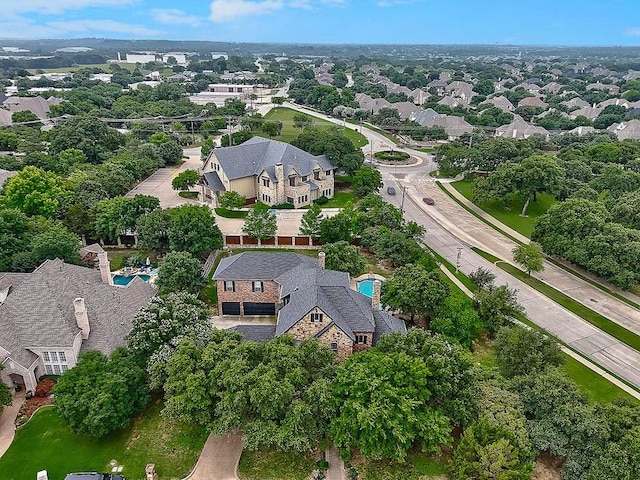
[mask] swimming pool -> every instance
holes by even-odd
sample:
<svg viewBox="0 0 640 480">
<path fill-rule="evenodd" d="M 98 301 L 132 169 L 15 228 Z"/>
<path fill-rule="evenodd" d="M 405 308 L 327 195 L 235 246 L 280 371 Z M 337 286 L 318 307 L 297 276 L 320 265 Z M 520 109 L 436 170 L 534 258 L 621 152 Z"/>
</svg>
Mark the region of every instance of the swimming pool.
<svg viewBox="0 0 640 480">
<path fill-rule="evenodd" d="M 140 277 L 144 282 L 149 282 L 150 275 L 142 274 L 137 275 L 132 275 L 128 276 L 118 275 L 113 275 L 113 281 L 114 285 L 122 286 L 126 286 L 132 281 L 135 276 Z"/>
<path fill-rule="evenodd" d="M 374 280 L 370 279 L 368 279 L 357 282 L 357 291 L 365 295 L 370 298 L 374 297 L 373 296 Z"/>
</svg>

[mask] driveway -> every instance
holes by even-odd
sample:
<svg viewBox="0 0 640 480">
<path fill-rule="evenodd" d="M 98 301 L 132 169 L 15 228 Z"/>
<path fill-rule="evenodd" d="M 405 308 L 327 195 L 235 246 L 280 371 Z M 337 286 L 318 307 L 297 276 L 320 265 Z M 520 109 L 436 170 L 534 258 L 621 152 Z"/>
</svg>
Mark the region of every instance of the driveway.
<svg viewBox="0 0 640 480">
<path fill-rule="evenodd" d="M 344 463 L 339 453 L 336 448 L 332 446 L 331 448 L 326 451 L 326 459 L 329 464 L 329 468 L 326 473 L 326 480 L 346 480 L 346 476 L 345 467 Z"/>
<path fill-rule="evenodd" d="M 193 472 L 184 480 L 238 480 L 237 473 L 237 468 L 243 448 L 242 435 L 226 435 L 221 437 L 211 434 L 208 438 L 205 444 L 197 464 Z"/>
<path fill-rule="evenodd" d="M 159 197 L 161 208 L 168 208 L 185 204 L 201 204 L 196 200 L 183 198 L 178 195 L 178 191 L 173 190 L 171 185 L 173 178 L 180 173 L 188 169 L 197 170 L 202 167 L 202 162 L 200 158 L 200 148 L 194 148 L 184 149 L 183 154 L 187 157 L 182 165 L 160 168 L 156 172 L 133 188 L 126 196 L 130 197 L 138 194 Z"/>
<path fill-rule="evenodd" d="M 25 399 L 25 392 L 23 391 L 14 394 L 12 405 L 5 407 L 0 416 L 0 457 L 8 450 L 13 440 L 15 432 L 15 420 L 19 410 Z"/>
</svg>

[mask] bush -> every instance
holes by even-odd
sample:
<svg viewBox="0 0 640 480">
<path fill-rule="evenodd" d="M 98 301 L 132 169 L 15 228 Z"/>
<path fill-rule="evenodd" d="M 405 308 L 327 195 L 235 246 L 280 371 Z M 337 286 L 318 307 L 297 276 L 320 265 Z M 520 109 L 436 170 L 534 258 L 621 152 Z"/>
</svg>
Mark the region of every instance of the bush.
<svg viewBox="0 0 640 480">
<path fill-rule="evenodd" d="M 396 151 L 382 151 L 380 152 L 375 152 L 374 157 L 380 160 L 393 162 L 400 161 L 404 161 L 409 159 L 410 155 L 404 152 Z"/>
<path fill-rule="evenodd" d="M 44 378 L 39 381 L 36 387 L 35 396 L 37 397 L 46 398 L 51 394 L 52 390 L 56 383 L 55 381 L 49 378 Z"/>
<path fill-rule="evenodd" d="M 295 207 L 292 203 L 288 203 L 284 202 L 286 203 L 282 203 L 271 206 L 271 208 L 276 209 L 295 209 Z"/>
<path fill-rule="evenodd" d="M 314 199 L 314 203 L 321 205 L 325 204 L 329 202 L 329 200 L 326 196 L 322 196 L 315 200 Z"/>
</svg>

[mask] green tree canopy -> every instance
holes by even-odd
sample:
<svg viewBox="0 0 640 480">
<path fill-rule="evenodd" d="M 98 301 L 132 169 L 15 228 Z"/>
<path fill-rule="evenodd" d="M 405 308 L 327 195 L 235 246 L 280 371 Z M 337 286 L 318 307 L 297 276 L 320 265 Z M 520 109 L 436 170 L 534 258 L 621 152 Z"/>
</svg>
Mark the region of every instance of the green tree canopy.
<svg viewBox="0 0 640 480">
<path fill-rule="evenodd" d="M 160 263 L 157 282 L 158 292 L 161 295 L 173 292 L 186 292 L 196 294 L 200 291 L 206 282 L 202 275 L 202 264 L 188 252 L 169 252 Z"/>
<path fill-rule="evenodd" d="M 326 269 L 348 272 L 353 278 L 363 273 L 366 264 L 364 256 L 360 252 L 358 248 L 344 241 L 334 243 L 326 244 L 322 247 L 326 255 Z"/>
<path fill-rule="evenodd" d="M 6 181 L 0 197 L 0 203 L 10 208 L 16 208 L 28 215 L 39 215 L 49 218 L 53 216 L 69 193 L 65 188 L 63 180 L 57 175 L 32 166 L 28 166 Z"/>
<path fill-rule="evenodd" d="M 366 166 L 362 166 L 355 172 L 353 184 L 355 194 L 359 197 L 364 197 L 372 193 L 377 193 L 383 186 L 382 177 L 379 171 L 373 168 Z"/>
<path fill-rule="evenodd" d="M 202 205 L 183 205 L 183 206 L 172 208 L 167 210 L 171 220 L 168 232 L 169 243 L 171 251 L 181 251 L 191 253 L 194 257 L 198 258 L 210 251 L 221 248 L 223 244 L 221 231 L 218 227 L 209 207 Z"/>
<path fill-rule="evenodd" d="M 556 341 L 537 331 L 516 326 L 502 327 L 497 333 L 494 345 L 496 356 L 496 363 L 502 375 L 509 379 L 521 375 L 525 375 L 543 371 L 549 366 L 554 367 L 562 365 L 564 361 L 564 357 Z"/>
<path fill-rule="evenodd" d="M 512 249 L 513 259 L 514 261 L 526 270 L 528 276 L 530 276 L 532 271 L 535 272 L 540 272 L 544 270 L 544 259 L 541 245 L 535 242 L 534 242 L 527 244 L 520 244 Z"/>
<path fill-rule="evenodd" d="M 353 143 L 336 128 L 306 128 L 291 144 L 314 155 L 326 155 L 333 165 L 342 170 L 348 175 L 354 174 L 362 164 L 364 160 L 364 155 L 361 150 L 355 147 Z"/>
<path fill-rule="evenodd" d="M 246 203 L 246 197 L 234 191 L 225 191 L 219 198 L 219 203 L 222 208 L 231 209 L 238 209 L 244 207 Z"/>
<path fill-rule="evenodd" d="M 308 210 L 304 213 L 301 219 L 300 230 L 300 235 L 307 235 L 313 239 L 319 239 L 321 234 L 320 228 L 323 217 L 321 207 L 316 203 L 312 203 Z"/>
<path fill-rule="evenodd" d="M 197 184 L 200 179 L 200 174 L 195 170 L 187 169 L 177 175 L 172 181 L 172 188 L 175 190 L 188 190 Z"/>
<path fill-rule="evenodd" d="M 268 206 L 260 204 L 254 207 L 249 213 L 246 218 L 243 227 L 243 233 L 250 237 L 256 238 L 260 241 L 272 238 L 276 235 L 277 227 L 277 220 L 276 215 L 270 212 Z"/>
</svg>

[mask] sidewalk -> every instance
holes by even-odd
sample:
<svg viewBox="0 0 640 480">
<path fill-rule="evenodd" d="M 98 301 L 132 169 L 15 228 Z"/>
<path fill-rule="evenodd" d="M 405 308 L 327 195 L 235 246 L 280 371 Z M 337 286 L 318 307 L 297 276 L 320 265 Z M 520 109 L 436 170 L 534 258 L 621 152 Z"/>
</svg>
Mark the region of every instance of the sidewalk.
<svg viewBox="0 0 640 480">
<path fill-rule="evenodd" d="M 5 407 L 0 416 L 0 458 L 8 450 L 13 440 L 15 432 L 15 420 L 19 410 L 25 399 L 25 392 L 23 389 L 22 391 L 14 394 L 12 405 Z"/>
</svg>

